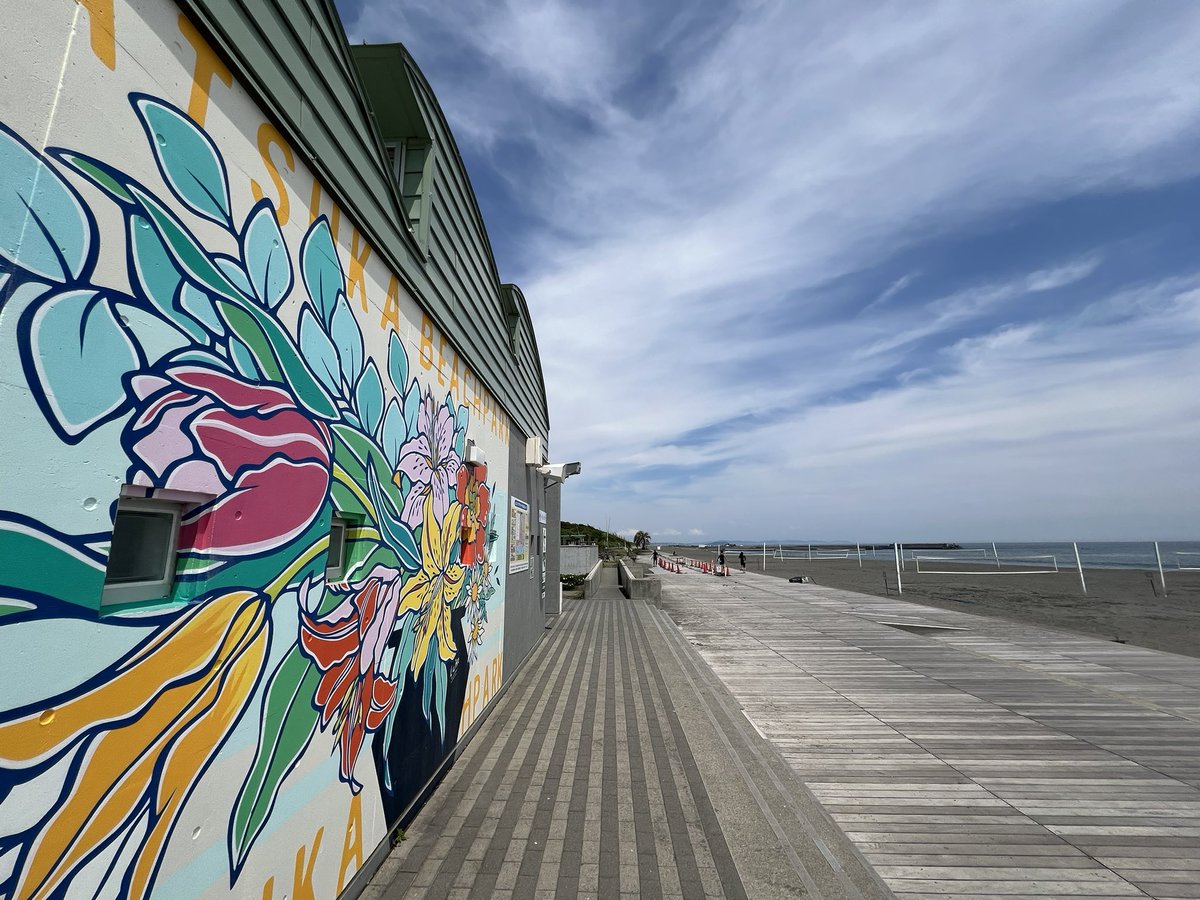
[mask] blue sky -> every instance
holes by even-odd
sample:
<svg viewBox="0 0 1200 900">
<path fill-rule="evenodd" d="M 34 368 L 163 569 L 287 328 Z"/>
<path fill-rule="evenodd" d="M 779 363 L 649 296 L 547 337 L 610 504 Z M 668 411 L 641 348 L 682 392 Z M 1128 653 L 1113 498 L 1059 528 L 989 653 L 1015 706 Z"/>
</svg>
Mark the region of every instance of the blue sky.
<svg viewBox="0 0 1200 900">
<path fill-rule="evenodd" d="M 1200 25 L 1200 5 L 1078 2 L 846 4 L 842 3 L 451 2 L 338 0 L 350 39 L 404 42 L 421 65 L 451 122 L 481 203 L 503 279 L 521 284 L 534 316 L 550 398 L 554 460 L 581 459 L 585 471 L 563 487 L 563 517 L 622 530 L 647 529 L 661 542 L 731 537 L 830 540 L 1192 539 L 1200 537 Z"/>
</svg>

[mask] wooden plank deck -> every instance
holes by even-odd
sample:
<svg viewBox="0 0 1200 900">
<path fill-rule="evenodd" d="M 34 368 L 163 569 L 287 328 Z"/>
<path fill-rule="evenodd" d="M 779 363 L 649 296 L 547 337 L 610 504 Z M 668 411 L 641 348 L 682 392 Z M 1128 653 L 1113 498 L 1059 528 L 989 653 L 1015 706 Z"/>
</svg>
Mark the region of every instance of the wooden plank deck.
<svg viewBox="0 0 1200 900">
<path fill-rule="evenodd" d="M 1200 660 L 1030 626 L 809 585 L 795 585 L 754 572 L 725 579 L 689 573 L 664 576 L 664 607 L 738 701 L 752 724 L 771 741 L 898 896 L 903 898 L 1070 897 L 1200 898 Z M 959 630 L 916 633 L 883 623 L 951 626 Z"/>
</svg>

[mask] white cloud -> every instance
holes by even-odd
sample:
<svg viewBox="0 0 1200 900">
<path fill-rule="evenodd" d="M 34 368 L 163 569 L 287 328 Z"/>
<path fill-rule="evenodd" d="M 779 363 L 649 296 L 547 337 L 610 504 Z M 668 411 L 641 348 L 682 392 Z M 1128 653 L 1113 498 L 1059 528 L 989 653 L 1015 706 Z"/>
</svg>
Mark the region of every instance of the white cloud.
<svg viewBox="0 0 1200 900">
<path fill-rule="evenodd" d="M 646 24 L 647 8 L 629 1 L 584 8 L 557 1 L 503 3 L 379 5 L 354 24 L 357 36 L 406 40 L 424 63 L 461 142 L 488 153 L 502 138 L 537 147 L 537 170 L 502 171 L 528 213 L 549 225 L 521 234 L 519 259 L 501 263 L 503 278 L 520 282 L 533 312 L 550 397 L 555 453 L 585 460 L 588 474 L 563 490 L 567 518 L 699 523 L 712 535 L 740 528 L 784 537 L 840 528 L 965 527 L 968 521 L 1084 522 L 1101 511 L 1138 516 L 1132 535 L 1189 498 L 1145 466 L 1188 457 L 1196 426 L 1194 347 L 1181 348 L 1180 335 L 1196 332 L 1185 291 L 1169 284 L 1124 294 L 1101 284 L 1103 251 L 1066 250 L 1054 265 L 999 281 L 968 278 L 950 295 L 921 295 L 933 281 L 924 265 L 846 310 L 831 308 L 822 288 L 932 238 L 997 220 L 1025 206 L 1200 174 L 1199 6 L 1178 3 L 1147 16 L 1140 4 L 1124 2 L 887 5 L 759 3 L 727 8 L 718 36 L 677 53 Z M 437 36 L 403 31 L 421 16 L 468 44 L 488 74 L 440 59 Z M 627 501 L 611 492 L 665 457 L 698 473 L 693 481 L 645 476 Z M 650 61 L 665 71 L 669 86 L 638 106 L 625 101 Z M 1050 291 L 1069 287 L 1096 295 L 1082 315 L 1057 308 Z M 684 436 L 755 411 L 760 419 L 702 442 Z M 672 36 L 714 11 L 695 6 L 675 13 Z"/>
<path fill-rule="evenodd" d="M 1087 257 L 1050 269 L 1037 271 L 1027 277 L 1026 287 L 1029 292 L 1041 292 L 1061 288 L 1083 280 L 1093 273 L 1100 266 L 1101 258 L 1099 254 L 1092 254 Z"/>
</svg>

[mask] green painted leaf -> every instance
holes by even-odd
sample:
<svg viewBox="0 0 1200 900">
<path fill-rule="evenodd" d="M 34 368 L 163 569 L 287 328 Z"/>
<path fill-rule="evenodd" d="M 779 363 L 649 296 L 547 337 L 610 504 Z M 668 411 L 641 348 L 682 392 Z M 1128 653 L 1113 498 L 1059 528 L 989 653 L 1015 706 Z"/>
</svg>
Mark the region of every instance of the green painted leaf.
<svg viewBox="0 0 1200 900">
<path fill-rule="evenodd" d="M 225 274 L 196 239 L 169 209 L 137 185 L 129 184 L 127 189 L 146 213 L 147 217 L 163 241 L 178 267 L 191 279 L 214 294 L 235 300 L 250 300 Z"/>
<path fill-rule="evenodd" d="M 302 756 L 317 730 L 319 713 L 311 704 L 320 680 L 320 672 L 297 645 L 292 647 L 273 674 L 263 698 L 258 745 L 251 768 L 237 798 L 230 821 L 228 849 L 231 869 L 236 879 L 254 843 L 269 818 L 283 781 Z"/>
<path fill-rule="evenodd" d="M 134 199 L 127 189 L 130 179 L 118 170 L 98 160 L 60 148 L 54 148 L 47 151 L 53 156 L 85 177 L 92 183 L 106 192 L 114 199 L 123 203 L 135 203 Z"/>
<path fill-rule="evenodd" d="M 300 402 L 315 414 L 328 420 L 337 417 L 337 409 L 332 399 L 304 362 L 295 344 L 274 317 L 250 301 L 242 300 L 234 301 L 218 298 L 216 302 L 219 313 L 231 330 L 250 351 L 262 372 L 268 379 L 285 383 Z"/>
<path fill-rule="evenodd" d="M 449 678 L 447 666 L 439 658 L 432 661 L 434 676 L 434 704 L 438 719 L 442 742 L 444 743 L 446 738 L 446 717 L 445 710 Z"/>
<path fill-rule="evenodd" d="M 364 516 L 370 519 L 372 518 L 369 512 L 361 502 L 357 494 L 353 492 L 340 482 L 335 480 L 331 486 L 331 495 L 337 509 L 342 512 L 354 516 Z"/>
<path fill-rule="evenodd" d="M 20 565 L 7 565 L 0 569 L 0 596 L 8 596 L 11 591 L 39 594 L 90 608 L 95 606 L 100 596 L 105 574 L 105 562 L 99 554 L 70 545 L 66 540 L 30 520 L 0 519 L 0 559 L 21 561 Z"/>
</svg>

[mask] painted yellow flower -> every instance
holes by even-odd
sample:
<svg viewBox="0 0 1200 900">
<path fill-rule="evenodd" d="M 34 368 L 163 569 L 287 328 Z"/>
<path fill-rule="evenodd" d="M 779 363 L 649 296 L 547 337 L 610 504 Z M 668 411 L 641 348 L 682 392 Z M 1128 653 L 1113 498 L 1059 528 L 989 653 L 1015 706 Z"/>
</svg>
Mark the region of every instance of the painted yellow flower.
<svg viewBox="0 0 1200 900">
<path fill-rule="evenodd" d="M 435 516 L 432 495 L 425 499 L 422 535 L 422 569 L 406 583 L 401 596 L 399 614 L 417 613 L 416 642 L 410 666 L 414 676 L 422 669 L 432 645 L 436 641 L 438 657 L 445 662 L 453 660 L 457 650 L 451 627 L 452 620 L 451 607 L 463 587 L 466 569 L 452 557 L 452 550 L 458 536 L 462 505 L 453 501 L 440 521 Z"/>
<path fill-rule="evenodd" d="M 182 807 L 240 717 L 261 674 L 269 642 L 268 601 L 264 595 L 240 590 L 197 603 L 93 681 L 95 686 L 49 702 L 48 707 L 0 723 L 0 767 L 13 771 L 32 770 L 77 750 L 77 765 L 58 802 L 20 853 L 14 896 L 34 900 L 58 895 L 90 857 L 109 845 L 123 843 L 135 828 L 148 828 L 122 880 L 122 897 L 139 898 L 149 895 L 165 848 Z"/>
</svg>

